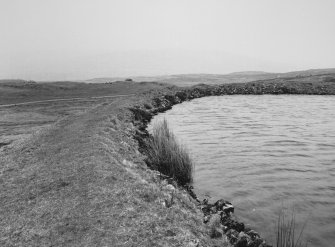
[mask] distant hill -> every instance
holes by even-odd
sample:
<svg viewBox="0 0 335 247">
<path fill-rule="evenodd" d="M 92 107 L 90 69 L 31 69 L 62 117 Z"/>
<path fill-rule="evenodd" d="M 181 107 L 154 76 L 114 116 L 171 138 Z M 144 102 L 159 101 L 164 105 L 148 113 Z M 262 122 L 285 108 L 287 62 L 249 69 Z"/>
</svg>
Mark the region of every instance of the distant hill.
<svg viewBox="0 0 335 247">
<path fill-rule="evenodd" d="M 294 85 L 304 83 L 310 84 L 314 87 L 324 87 L 332 90 L 335 86 L 335 69 L 329 69 L 317 70 L 298 71 L 285 73 L 269 73 L 257 71 L 238 72 L 224 75 L 214 74 L 196 74 L 176 75 L 152 77 L 136 77 L 130 78 L 134 81 L 125 80 L 129 78 L 100 78 L 79 82 L 72 81 L 40 82 L 19 80 L 0 80 L 0 104 L 11 104 L 23 102 L 56 99 L 63 99 L 81 97 L 93 97 L 110 95 L 129 94 L 137 93 L 152 89 L 159 90 L 165 87 L 163 83 L 168 83 L 180 86 L 190 86 L 202 83 L 207 84 L 244 83 L 264 85 L 269 84 L 277 84 Z"/>
<path fill-rule="evenodd" d="M 236 72 L 228 74 L 183 74 L 173 75 L 157 76 L 143 77 L 145 76 L 137 77 L 131 77 L 132 80 L 140 82 L 145 81 L 151 82 L 153 81 L 158 82 L 167 83 L 179 86 L 189 86 L 201 83 L 208 84 L 236 83 L 241 82 L 246 82 L 262 80 L 267 80 L 279 78 L 305 77 L 310 76 L 328 74 L 335 74 L 335 68 L 331 68 L 329 69 L 315 69 L 300 71 L 296 71 L 284 73 L 271 73 L 260 71 L 248 71 Z M 106 77 L 104 78 L 96 78 L 84 81 L 90 83 L 101 83 L 118 81 L 122 81 L 128 78 L 124 77 Z"/>
<path fill-rule="evenodd" d="M 20 79 L 0 79 L 0 83 L 3 84 L 20 84 L 20 83 L 22 84 L 27 82 L 27 81 Z"/>
<path fill-rule="evenodd" d="M 107 77 L 88 79 L 90 80 L 70 81 L 42 82 L 42 84 L 46 83 L 55 88 L 60 88 L 62 89 L 80 87 L 80 83 L 112 83 L 126 81 L 127 79 L 131 79 L 135 82 L 151 82 L 166 83 L 181 86 L 190 86 L 203 83 L 204 84 L 216 84 L 235 83 L 239 83 L 263 80 L 269 80 L 281 78 L 291 79 L 304 77 L 307 81 L 313 78 L 306 78 L 321 75 L 329 75 L 334 76 L 335 72 L 335 68 L 329 68 L 327 69 L 314 69 L 299 71 L 295 71 L 283 73 L 272 73 L 260 71 L 247 71 L 235 72 L 227 74 L 180 74 L 174 75 L 152 76 L 119 77 Z M 16 80 L 5 79 L 0 81 L 0 85 L 3 86 L 7 85 L 13 87 L 44 87 L 40 82 L 36 83 L 35 81 L 27 81 L 18 79 Z"/>
</svg>

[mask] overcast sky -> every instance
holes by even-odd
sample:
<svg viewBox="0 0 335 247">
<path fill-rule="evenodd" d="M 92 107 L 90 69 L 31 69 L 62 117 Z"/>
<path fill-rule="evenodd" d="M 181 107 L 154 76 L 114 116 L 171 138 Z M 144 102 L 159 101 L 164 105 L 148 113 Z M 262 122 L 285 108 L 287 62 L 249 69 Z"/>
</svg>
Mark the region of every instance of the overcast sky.
<svg viewBox="0 0 335 247">
<path fill-rule="evenodd" d="M 87 79 L 92 77 L 150 75 L 185 73 L 225 73 L 248 70 L 259 70 L 273 72 L 281 72 L 314 68 L 324 68 L 335 67 L 335 0 L 329 0 L 0 0 L 0 78 L 17 78 L 41 80 Z"/>
</svg>

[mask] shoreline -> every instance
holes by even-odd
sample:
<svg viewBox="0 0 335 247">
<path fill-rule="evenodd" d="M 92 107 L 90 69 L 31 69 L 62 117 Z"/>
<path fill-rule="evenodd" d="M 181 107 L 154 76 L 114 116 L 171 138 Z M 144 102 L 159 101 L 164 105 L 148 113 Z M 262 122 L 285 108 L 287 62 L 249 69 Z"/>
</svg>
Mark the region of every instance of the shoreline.
<svg viewBox="0 0 335 247">
<path fill-rule="evenodd" d="M 153 116 L 171 109 L 173 105 L 198 98 L 210 96 L 219 96 L 240 94 L 247 95 L 260 95 L 269 94 L 276 95 L 281 94 L 304 95 L 335 95 L 334 88 L 322 87 L 312 87 L 311 84 L 299 83 L 292 87 L 284 84 L 274 84 L 266 85 L 261 82 L 257 83 L 239 83 L 227 85 L 214 86 L 202 85 L 175 91 L 165 94 L 160 94 L 148 101 L 151 101 L 137 107 L 128 108 L 134 115 L 134 124 L 138 130 L 133 137 L 138 141 L 140 151 L 145 155 L 145 141 L 150 135 L 146 129 Z M 223 231 L 218 231 L 212 234 L 219 236 L 225 235 L 229 243 L 233 246 L 239 246 L 270 247 L 259 234 L 250 228 L 246 228 L 243 222 L 237 221 L 233 214 L 235 209 L 230 202 L 221 199 L 210 205 L 205 198 L 202 202 L 192 190 L 192 186 L 184 187 L 203 213 L 204 217 L 203 222 L 206 224 L 210 222 L 212 217 L 216 220 L 215 217 L 219 217 Z"/>
</svg>

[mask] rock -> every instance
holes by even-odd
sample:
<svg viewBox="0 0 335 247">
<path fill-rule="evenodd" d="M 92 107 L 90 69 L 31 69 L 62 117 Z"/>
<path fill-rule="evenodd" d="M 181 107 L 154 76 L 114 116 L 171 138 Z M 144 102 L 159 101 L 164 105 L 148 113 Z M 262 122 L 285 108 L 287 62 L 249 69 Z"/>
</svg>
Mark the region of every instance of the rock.
<svg viewBox="0 0 335 247">
<path fill-rule="evenodd" d="M 211 217 L 210 215 L 206 215 L 205 217 L 204 215 L 203 221 L 205 224 L 209 222 Z"/>
<path fill-rule="evenodd" d="M 234 213 L 234 208 L 232 204 L 228 204 L 221 209 L 227 214 Z"/>
<path fill-rule="evenodd" d="M 205 205 L 201 206 L 201 209 L 205 216 L 208 215 L 212 214 L 211 213 L 211 205 Z"/>
<path fill-rule="evenodd" d="M 213 204 L 219 209 L 217 210 L 219 210 L 223 209 L 222 208 L 226 203 L 226 201 L 222 199 L 219 200 Z"/>
<path fill-rule="evenodd" d="M 232 204 L 229 202 L 222 199 L 218 200 L 214 205 L 216 206 L 217 211 L 223 211 L 227 214 L 232 213 L 234 212 L 234 208 Z"/>
<path fill-rule="evenodd" d="M 222 224 L 228 228 L 226 229 L 233 229 L 237 231 L 238 232 L 244 231 L 245 227 L 243 223 L 236 221 L 227 216 L 223 217 L 221 219 Z"/>
<path fill-rule="evenodd" d="M 250 227 L 245 226 L 244 232 L 248 234 L 248 232 L 252 230 Z"/>
<path fill-rule="evenodd" d="M 226 234 L 226 235 L 228 239 L 231 244 L 235 244 L 237 242 L 238 236 L 239 233 L 233 229 L 231 229 L 227 231 Z"/>
<path fill-rule="evenodd" d="M 175 93 L 176 97 L 178 97 L 180 100 L 185 101 L 187 98 L 187 94 L 185 92 L 179 91 L 177 93 L 176 91 L 176 95 Z"/>
<path fill-rule="evenodd" d="M 187 242 L 189 243 L 185 246 L 190 247 L 200 247 L 200 241 L 197 239 L 193 239 L 195 240 L 191 240 L 190 242 Z"/>
<path fill-rule="evenodd" d="M 237 240 L 235 245 L 233 246 L 238 247 L 248 247 L 248 241 L 246 237 L 241 237 L 243 238 L 240 238 Z"/>
<path fill-rule="evenodd" d="M 245 232 L 240 232 L 238 236 L 238 238 L 235 246 L 238 247 L 250 247 L 251 240 L 250 236 L 244 233 Z"/>
<path fill-rule="evenodd" d="M 241 231 L 243 232 L 239 232 L 238 237 L 239 238 L 243 238 L 244 237 L 248 239 L 250 239 L 250 235 L 249 237 L 245 232 Z"/>
<path fill-rule="evenodd" d="M 166 186 L 167 191 L 168 190 L 171 191 L 175 191 L 175 187 L 173 185 L 169 184 Z"/>
<path fill-rule="evenodd" d="M 245 224 L 240 222 L 234 221 L 231 227 L 237 231 L 239 232 L 244 230 L 245 226 L 243 225 Z"/>
<path fill-rule="evenodd" d="M 260 236 L 257 232 L 253 230 L 250 230 L 245 233 L 250 236 L 252 240 L 254 240 L 258 238 L 260 238 Z"/>
<path fill-rule="evenodd" d="M 260 238 L 256 238 L 258 239 L 252 240 L 251 241 L 248 246 L 249 247 L 260 247 L 261 245 L 264 241 L 264 240 Z"/>
</svg>

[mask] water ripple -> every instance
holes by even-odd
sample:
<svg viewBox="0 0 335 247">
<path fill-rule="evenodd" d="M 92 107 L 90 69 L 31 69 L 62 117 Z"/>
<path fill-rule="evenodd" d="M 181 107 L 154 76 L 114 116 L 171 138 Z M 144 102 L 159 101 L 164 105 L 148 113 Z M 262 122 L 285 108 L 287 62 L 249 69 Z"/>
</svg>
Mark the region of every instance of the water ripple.
<svg viewBox="0 0 335 247">
<path fill-rule="evenodd" d="M 175 134 L 187 147 L 195 163 L 195 180 L 194 185 L 199 196 L 209 196 L 213 199 L 224 198 L 233 202 L 236 207 L 237 215 L 247 224 L 251 225 L 269 239 L 273 239 L 273 229 L 278 210 L 283 206 L 296 209 L 300 213 L 296 223 L 302 225 L 308 218 L 312 223 L 306 227 L 306 238 L 311 246 L 330 247 L 335 241 L 335 132 L 335 96 L 329 96 L 270 95 L 251 96 L 235 96 L 209 97 L 195 100 L 174 106 L 171 110 L 154 118 L 153 122 L 166 117 Z"/>
</svg>

